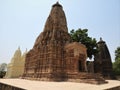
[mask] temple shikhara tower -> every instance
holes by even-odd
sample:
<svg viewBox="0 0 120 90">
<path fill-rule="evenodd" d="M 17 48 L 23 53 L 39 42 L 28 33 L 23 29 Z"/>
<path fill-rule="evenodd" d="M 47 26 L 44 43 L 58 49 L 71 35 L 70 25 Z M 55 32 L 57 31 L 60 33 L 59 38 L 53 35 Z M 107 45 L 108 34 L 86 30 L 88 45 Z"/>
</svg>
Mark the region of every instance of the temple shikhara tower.
<svg viewBox="0 0 120 90">
<path fill-rule="evenodd" d="M 101 40 L 103 39 L 101 37 L 99 43 L 98 41 L 98 45 L 99 53 L 95 56 L 94 67 L 94 72 L 96 73 L 100 73 L 106 78 L 113 79 L 114 78 L 112 66 L 112 62 L 110 54 L 107 46 L 105 42 L 106 41 Z"/>
<path fill-rule="evenodd" d="M 32 49 L 27 53 L 25 63 L 25 67 L 23 77 L 25 79 L 39 80 L 56 81 L 73 81 L 77 80 L 79 81 L 86 78 L 87 79 L 94 78 L 95 80 L 96 82 L 97 76 L 95 79 L 94 77 L 98 75 L 95 75 L 86 73 L 87 69 L 86 65 L 87 51 L 86 53 L 87 48 L 84 45 L 77 42 L 72 42 L 71 38 L 68 32 L 66 17 L 64 12 L 63 9 L 62 4 L 61 6 L 58 2 L 52 6 L 52 9 L 49 15 L 45 24 L 44 30 L 40 34 L 37 38 L 34 45 Z M 99 81 L 104 81 L 104 80 L 99 78 Z"/>
<path fill-rule="evenodd" d="M 24 71 L 25 58 L 27 51 L 27 49 L 23 54 L 23 56 L 20 49 L 20 46 L 15 52 L 12 58 L 10 63 L 8 64 L 7 68 L 7 72 L 5 78 L 19 78 L 21 75 L 22 77 L 22 75 Z"/>
</svg>

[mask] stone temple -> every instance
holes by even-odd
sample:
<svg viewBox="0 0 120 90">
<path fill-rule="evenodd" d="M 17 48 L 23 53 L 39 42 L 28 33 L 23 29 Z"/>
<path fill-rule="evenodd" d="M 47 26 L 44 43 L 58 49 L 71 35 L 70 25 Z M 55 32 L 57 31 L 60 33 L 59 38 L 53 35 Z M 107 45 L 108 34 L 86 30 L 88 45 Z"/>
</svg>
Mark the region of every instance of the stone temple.
<svg viewBox="0 0 120 90">
<path fill-rule="evenodd" d="M 86 82 L 97 83 L 101 82 L 105 82 L 103 78 L 96 74 L 90 74 L 86 73 L 87 69 L 86 64 L 87 53 L 86 52 L 87 48 L 83 44 L 76 42 L 72 42 L 71 38 L 68 32 L 66 17 L 64 12 L 63 9 L 62 4 L 61 6 L 58 2 L 52 6 L 52 9 L 47 19 L 43 32 L 38 36 L 32 49 L 27 53 L 25 63 L 24 73 L 22 77 L 22 78 L 27 79 L 36 80 L 55 81 L 69 81 Z M 87 80 L 87 79 L 91 79 L 92 80 Z"/>
<path fill-rule="evenodd" d="M 19 78 L 21 75 L 22 77 L 22 75 L 24 71 L 25 58 L 27 51 L 27 49 L 23 54 L 23 56 L 20 49 L 20 46 L 15 52 L 11 60 L 11 61 L 7 66 L 7 70 L 5 78 Z"/>
<path fill-rule="evenodd" d="M 94 72 L 97 73 L 101 73 L 102 74 L 104 78 L 109 79 L 113 79 L 116 77 L 113 75 L 112 62 L 111 57 L 107 46 L 105 42 L 105 41 L 102 40 L 102 38 L 99 39 L 101 40 L 97 43 L 99 51 L 97 55 L 95 56 L 94 65 Z"/>
</svg>

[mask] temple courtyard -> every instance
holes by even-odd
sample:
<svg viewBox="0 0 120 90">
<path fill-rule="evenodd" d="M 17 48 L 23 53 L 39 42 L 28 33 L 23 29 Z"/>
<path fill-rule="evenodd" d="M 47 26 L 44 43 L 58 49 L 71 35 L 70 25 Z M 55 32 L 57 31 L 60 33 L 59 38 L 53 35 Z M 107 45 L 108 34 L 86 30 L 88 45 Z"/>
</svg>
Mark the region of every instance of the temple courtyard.
<svg viewBox="0 0 120 90">
<path fill-rule="evenodd" d="M 80 83 L 68 82 L 55 82 L 39 81 L 34 81 L 22 79 L 0 79 L 0 83 L 7 84 L 8 85 L 21 88 L 27 90 L 82 90 L 80 89 L 87 90 L 120 90 L 120 81 L 116 80 L 107 80 L 108 82 L 109 83 L 97 85 L 93 84 Z M 1 84 L 0 85 L 1 88 Z"/>
</svg>

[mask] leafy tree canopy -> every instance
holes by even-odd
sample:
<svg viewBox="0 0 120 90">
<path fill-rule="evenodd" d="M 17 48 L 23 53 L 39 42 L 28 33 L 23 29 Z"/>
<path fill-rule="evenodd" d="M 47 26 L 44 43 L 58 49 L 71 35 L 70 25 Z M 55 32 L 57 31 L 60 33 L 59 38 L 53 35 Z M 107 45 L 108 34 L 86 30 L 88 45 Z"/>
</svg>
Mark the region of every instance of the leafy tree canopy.
<svg viewBox="0 0 120 90">
<path fill-rule="evenodd" d="M 80 29 L 76 30 L 76 32 L 74 29 L 70 31 L 70 34 L 73 41 L 82 43 L 83 44 L 87 47 L 87 55 L 89 59 L 93 59 L 91 58 L 98 52 L 97 47 L 97 43 L 96 39 L 88 36 L 88 29 L 82 29 L 84 30 Z"/>
<path fill-rule="evenodd" d="M 0 78 L 3 78 L 5 76 L 6 72 L 7 71 L 0 71 Z"/>
<path fill-rule="evenodd" d="M 120 75 L 120 47 L 118 47 L 116 51 L 115 49 L 115 62 L 113 64 L 113 68 L 114 72 L 116 75 Z"/>
<path fill-rule="evenodd" d="M 118 47 L 116 51 L 115 49 L 115 61 L 117 61 L 120 57 L 120 47 Z"/>
<path fill-rule="evenodd" d="M 7 65 L 6 63 L 2 63 L 1 65 L 0 63 L 0 78 L 3 78 L 5 76 L 6 72 L 5 69 L 6 71 Z"/>
</svg>

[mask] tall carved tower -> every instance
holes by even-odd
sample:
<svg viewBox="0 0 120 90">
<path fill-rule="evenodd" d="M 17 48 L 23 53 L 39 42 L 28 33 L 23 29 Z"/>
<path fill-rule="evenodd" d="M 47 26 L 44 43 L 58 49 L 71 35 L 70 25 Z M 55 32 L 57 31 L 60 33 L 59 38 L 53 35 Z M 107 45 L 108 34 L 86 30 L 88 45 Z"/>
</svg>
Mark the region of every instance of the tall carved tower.
<svg viewBox="0 0 120 90">
<path fill-rule="evenodd" d="M 71 40 L 69 33 L 68 35 L 68 31 L 67 24 L 65 14 L 61 5 L 58 2 L 52 6 L 52 9 L 49 16 L 48 17 L 43 31 L 37 38 L 34 45 L 33 49 L 31 49 L 28 53 L 26 57 L 25 69 L 23 77 L 24 76 L 26 78 L 32 78 L 47 79 L 52 79 L 59 80 L 64 79 L 65 75 L 64 69 L 64 65 L 63 65 L 65 61 L 64 60 L 64 46 L 65 44 L 70 42 Z"/>
<path fill-rule="evenodd" d="M 73 43 L 71 42 L 71 38 L 68 32 L 67 24 L 65 14 L 61 5 L 58 2 L 52 6 L 52 9 L 49 16 L 48 17 L 43 31 L 37 38 L 33 47 L 28 53 L 26 57 L 25 68 L 24 74 L 23 76 L 24 78 L 33 79 L 47 80 L 62 81 L 67 79 L 67 77 L 75 77 L 79 71 L 86 71 L 86 64 L 85 66 L 87 54 L 86 53 L 86 47 L 83 45 L 79 43 Z M 79 63 L 81 64 L 78 64 Z"/>
<path fill-rule="evenodd" d="M 107 46 L 105 42 L 106 41 L 101 40 L 103 39 L 101 37 L 99 43 L 98 41 L 98 46 L 99 52 L 95 57 L 94 65 L 94 69 L 95 73 L 100 73 L 106 78 L 112 78 L 113 77 L 112 70 L 112 63 L 110 54 Z"/>
</svg>

